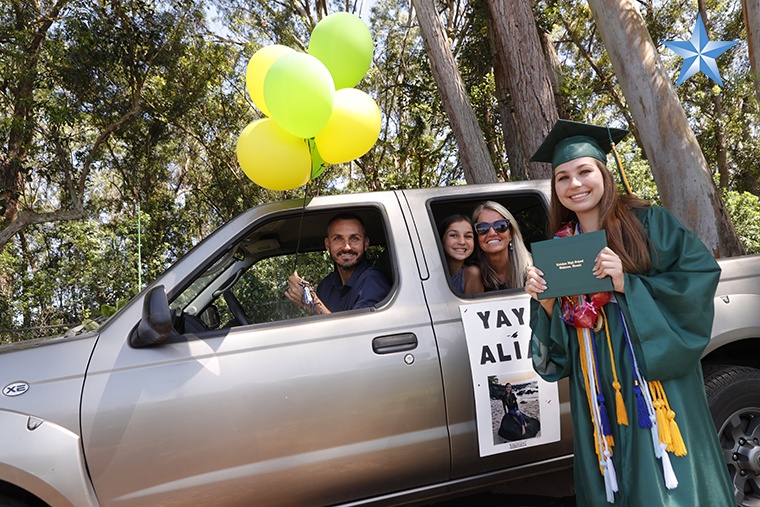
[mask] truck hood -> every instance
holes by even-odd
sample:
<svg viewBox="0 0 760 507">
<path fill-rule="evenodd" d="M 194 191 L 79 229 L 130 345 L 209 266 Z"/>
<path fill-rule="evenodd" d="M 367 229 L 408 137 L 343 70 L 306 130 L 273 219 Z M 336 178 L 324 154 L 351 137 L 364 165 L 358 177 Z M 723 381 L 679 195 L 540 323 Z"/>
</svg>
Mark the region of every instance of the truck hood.
<svg viewBox="0 0 760 507">
<path fill-rule="evenodd" d="M 10 411 L 53 422 L 79 435 L 79 404 L 84 377 L 92 351 L 98 337 L 98 333 L 88 333 L 76 337 L 33 340 L 16 343 L 0 347 L 0 411 Z"/>
</svg>

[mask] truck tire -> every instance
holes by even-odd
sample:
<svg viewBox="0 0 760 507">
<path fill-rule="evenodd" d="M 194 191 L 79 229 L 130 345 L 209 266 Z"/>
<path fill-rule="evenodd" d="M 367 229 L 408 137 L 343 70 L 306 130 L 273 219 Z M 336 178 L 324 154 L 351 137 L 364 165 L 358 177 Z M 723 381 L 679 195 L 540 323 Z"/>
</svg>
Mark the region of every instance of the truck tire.
<svg viewBox="0 0 760 507">
<path fill-rule="evenodd" d="M 28 507 L 28 504 L 17 499 L 9 497 L 0 496 L 0 507 Z"/>
<path fill-rule="evenodd" d="M 760 369 L 742 366 L 712 365 L 705 369 L 705 386 L 709 406 L 723 451 L 728 470 L 734 485 L 737 505 L 744 507 L 755 507 L 760 505 Z"/>
</svg>

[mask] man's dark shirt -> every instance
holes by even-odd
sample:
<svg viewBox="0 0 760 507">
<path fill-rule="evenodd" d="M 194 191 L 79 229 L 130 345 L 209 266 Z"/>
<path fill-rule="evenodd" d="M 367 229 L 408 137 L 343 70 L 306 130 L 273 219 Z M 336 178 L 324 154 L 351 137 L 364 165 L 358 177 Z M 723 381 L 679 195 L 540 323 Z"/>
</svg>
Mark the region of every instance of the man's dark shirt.
<svg viewBox="0 0 760 507">
<path fill-rule="evenodd" d="M 331 273 L 322 280 L 317 289 L 318 296 L 324 305 L 332 312 L 361 308 L 370 307 L 384 299 L 390 289 L 390 285 L 380 271 L 369 264 L 366 260 L 362 260 L 357 266 L 348 281 L 343 285 L 339 274 L 337 270 Z"/>
</svg>

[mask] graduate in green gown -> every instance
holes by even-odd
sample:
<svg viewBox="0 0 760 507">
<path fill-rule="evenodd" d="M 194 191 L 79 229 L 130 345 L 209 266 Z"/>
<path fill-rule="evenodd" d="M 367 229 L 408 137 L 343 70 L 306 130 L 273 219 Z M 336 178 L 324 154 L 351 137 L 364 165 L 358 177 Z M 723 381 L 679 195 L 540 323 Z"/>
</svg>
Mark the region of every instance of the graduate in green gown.
<svg viewBox="0 0 760 507">
<path fill-rule="evenodd" d="M 612 279 L 614 292 L 546 299 L 537 298 L 547 287 L 539 268 L 530 267 L 525 289 L 532 296 L 530 325 L 532 329 L 531 350 L 534 369 L 547 381 L 569 378 L 574 438 L 574 472 L 577 505 L 713 507 L 737 505 L 706 399 L 699 357 L 710 340 L 713 317 L 713 300 L 720 273 L 719 266 L 701 241 L 663 208 L 653 206 L 632 195 L 618 195 L 611 172 L 606 166 L 607 154 L 628 131 L 559 120 L 531 161 L 553 163 L 551 232 L 558 237 L 605 229 L 608 244 L 595 259 L 594 275 Z"/>
</svg>

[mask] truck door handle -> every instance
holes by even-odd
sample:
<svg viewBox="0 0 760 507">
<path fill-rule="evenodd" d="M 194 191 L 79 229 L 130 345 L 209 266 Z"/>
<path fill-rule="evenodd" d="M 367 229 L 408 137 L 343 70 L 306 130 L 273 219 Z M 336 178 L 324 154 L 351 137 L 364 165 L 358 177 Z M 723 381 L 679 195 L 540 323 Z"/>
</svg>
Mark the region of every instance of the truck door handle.
<svg viewBox="0 0 760 507">
<path fill-rule="evenodd" d="M 372 342 L 373 351 L 377 354 L 387 354 L 406 351 L 415 349 L 418 344 L 417 336 L 413 333 L 403 333 L 401 334 L 382 336 L 374 338 Z"/>
</svg>

